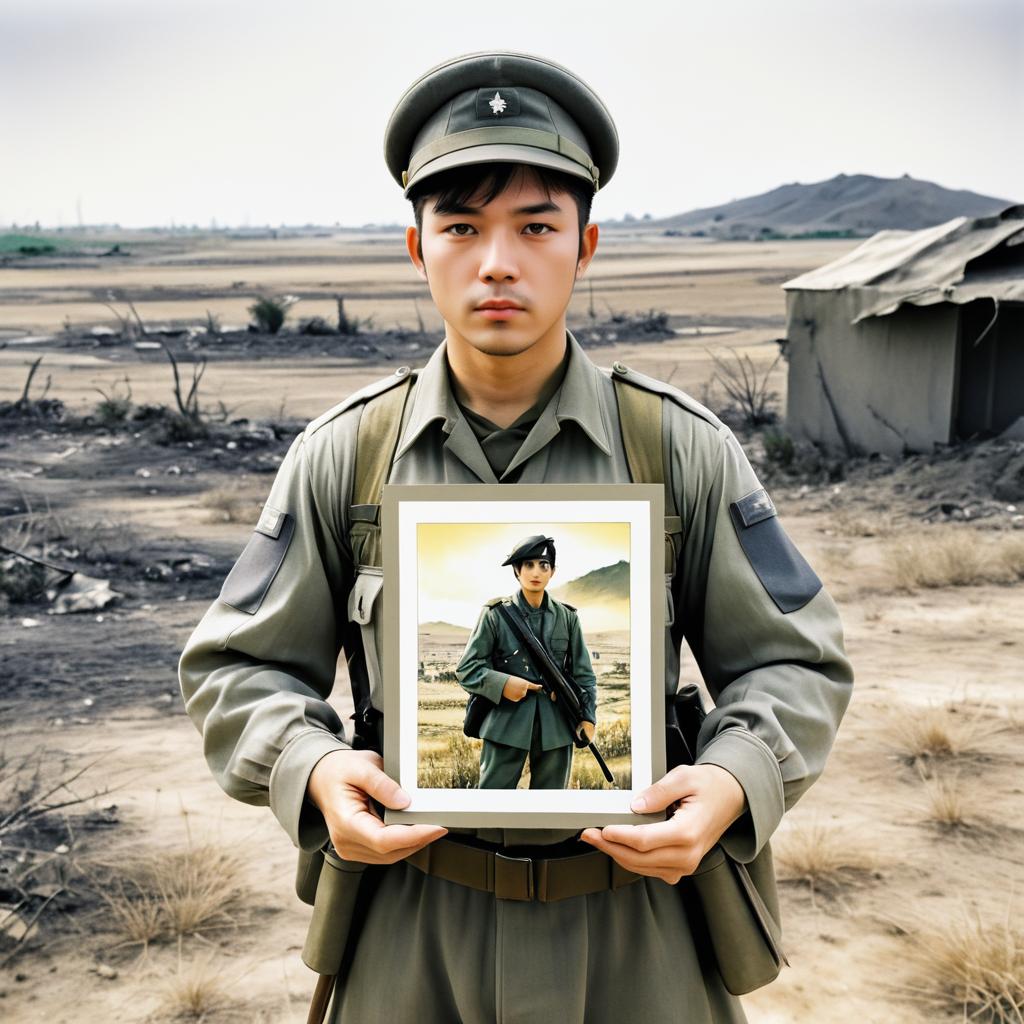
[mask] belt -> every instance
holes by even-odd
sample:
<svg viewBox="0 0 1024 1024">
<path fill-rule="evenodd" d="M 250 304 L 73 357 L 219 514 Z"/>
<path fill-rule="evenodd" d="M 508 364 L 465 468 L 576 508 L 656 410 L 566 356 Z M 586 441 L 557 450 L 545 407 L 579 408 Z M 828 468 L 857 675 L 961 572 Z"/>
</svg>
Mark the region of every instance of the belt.
<svg viewBox="0 0 1024 1024">
<path fill-rule="evenodd" d="M 407 862 L 424 873 L 484 892 L 493 893 L 497 899 L 548 902 L 606 891 L 613 891 L 638 880 L 642 877 L 625 869 L 603 852 L 591 849 L 584 852 L 545 857 L 514 855 L 515 848 L 486 848 L 445 837 L 429 844 L 407 858 Z M 575 842 L 570 848 L 584 848 L 586 844 Z M 531 853 L 543 848 L 531 847 Z M 555 848 L 566 849 L 564 844 Z"/>
</svg>

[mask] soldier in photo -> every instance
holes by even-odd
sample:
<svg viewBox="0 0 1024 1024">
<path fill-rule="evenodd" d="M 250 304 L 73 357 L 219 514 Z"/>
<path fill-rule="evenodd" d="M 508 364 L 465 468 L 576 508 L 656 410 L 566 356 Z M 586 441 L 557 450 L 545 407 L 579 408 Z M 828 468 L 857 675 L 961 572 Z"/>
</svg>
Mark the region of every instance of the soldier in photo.
<svg viewBox="0 0 1024 1024">
<path fill-rule="evenodd" d="M 503 1022 L 731 1024 L 745 1019 L 738 995 L 775 978 L 782 963 L 770 841 L 784 814 L 821 774 L 851 693 L 852 677 L 835 604 L 793 543 L 731 429 L 686 393 L 617 362 L 600 369 L 566 328 L 566 308 L 597 252 L 600 228 L 591 220 L 591 200 L 612 182 L 620 153 L 615 123 L 596 91 L 573 72 L 544 57 L 495 50 L 455 57 L 423 73 L 401 96 L 384 130 L 384 161 L 413 208 L 405 246 L 445 325 L 445 337 L 421 370 L 400 369 L 341 401 L 303 429 L 281 464 L 256 530 L 179 661 L 182 693 L 216 781 L 236 799 L 269 806 L 300 853 L 299 892 L 316 903 L 303 959 L 320 974 L 310 1018 L 337 1024 Z M 524 483 L 658 483 L 665 488 L 665 694 L 675 699 L 684 638 L 712 702 L 694 743 L 695 763 L 680 763 L 632 800 L 635 812 L 667 812 L 663 821 L 582 829 L 448 829 L 427 824 L 383 824 L 379 806 L 402 809 L 411 798 L 384 773 L 380 756 L 383 638 L 380 507 L 383 484 Z M 345 723 L 329 700 L 343 649 L 356 713 Z M 652 168 L 683 182 L 685 167 Z"/>
<path fill-rule="evenodd" d="M 586 714 L 575 737 L 572 725 L 554 690 L 545 688 L 543 674 L 501 610 L 501 597 L 486 604 L 456 670 L 457 679 L 467 692 L 485 700 L 488 710 L 478 733 L 482 740 L 480 789 L 516 789 L 528 757 L 531 789 L 565 789 L 569 783 L 575 741 L 583 737 L 594 740 L 596 717 L 596 680 L 575 607 L 550 597 L 545 591 L 556 570 L 555 539 L 536 534 L 520 541 L 501 565 L 511 566 L 520 588 L 513 601 L 533 634 L 576 689 Z"/>
</svg>

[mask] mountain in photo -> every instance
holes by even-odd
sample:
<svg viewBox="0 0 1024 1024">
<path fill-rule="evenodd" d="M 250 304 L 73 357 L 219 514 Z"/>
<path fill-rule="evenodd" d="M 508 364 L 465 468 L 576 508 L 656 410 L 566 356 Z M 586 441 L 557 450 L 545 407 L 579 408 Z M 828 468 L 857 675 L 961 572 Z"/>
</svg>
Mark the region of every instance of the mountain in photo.
<svg viewBox="0 0 1024 1024">
<path fill-rule="evenodd" d="M 811 237 L 864 237 L 885 229 L 915 230 L 939 224 L 960 216 L 973 217 L 996 213 L 1013 202 L 964 190 L 950 190 L 939 185 L 909 177 L 883 178 L 862 174 L 840 174 L 830 180 L 809 184 L 789 183 L 762 194 L 643 223 L 645 227 L 686 235 L 733 239 Z"/>
<path fill-rule="evenodd" d="M 552 589 L 551 593 L 557 599 L 581 608 L 589 605 L 629 601 L 629 563 L 623 559 L 612 565 L 601 567 L 571 581 L 560 587 Z"/>
</svg>

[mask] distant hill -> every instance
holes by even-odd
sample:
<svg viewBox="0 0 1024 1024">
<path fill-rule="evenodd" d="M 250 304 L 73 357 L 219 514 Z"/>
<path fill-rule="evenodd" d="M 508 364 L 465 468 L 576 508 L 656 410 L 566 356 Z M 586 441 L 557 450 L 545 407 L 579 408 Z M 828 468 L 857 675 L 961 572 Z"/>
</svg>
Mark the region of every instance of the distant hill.
<svg viewBox="0 0 1024 1024">
<path fill-rule="evenodd" d="M 420 623 L 418 631 L 420 635 L 444 635 L 446 636 L 457 635 L 468 640 L 471 630 L 463 626 L 442 621 L 432 621 L 425 623 Z"/>
<path fill-rule="evenodd" d="M 629 577 L 629 565 L 624 559 L 614 564 L 594 570 L 552 591 L 553 597 L 583 609 L 590 605 L 628 601 L 630 588 Z"/>
<path fill-rule="evenodd" d="M 841 174 L 829 180 L 811 184 L 786 184 L 763 194 L 644 223 L 646 227 L 692 235 L 722 238 L 823 237 L 865 237 L 883 229 L 921 229 L 958 217 L 987 215 L 1011 205 L 1011 201 L 960 190 L 956 191 L 906 176 L 894 179 Z"/>
</svg>

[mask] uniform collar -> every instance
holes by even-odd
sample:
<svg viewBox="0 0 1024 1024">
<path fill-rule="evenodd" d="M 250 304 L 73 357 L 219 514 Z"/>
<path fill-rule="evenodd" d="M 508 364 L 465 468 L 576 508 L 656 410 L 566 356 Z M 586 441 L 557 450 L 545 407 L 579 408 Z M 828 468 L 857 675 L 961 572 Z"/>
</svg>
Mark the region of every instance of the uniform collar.
<svg viewBox="0 0 1024 1024">
<path fill-rule="evenodd" d="M 547 443 L 559 431 L 561 422 L 570 420 L 578 424 L 586 436 L 606 455 L 611 454 L 603 390 L 600 385 L 601 372 L 586 355 L 570 331 L 566 331 L 570 357 L 562 385 L 547 406 L 518 454 L 505 472 L 510 472 Z M 400 458 L 434 422 L 443 421 L 442 431 L 453 440 L 464 441 L 463 432 L 476 440 L 451 391 L 446 354 L 446 344 L 443 340 L 417 377 L 410 414 L 395 456 Z M 494 480 L 481 450 L 480 456 L 487 470 L 479 474 L 485 480 Z"/>
<path fill-rule="evenodd" d="M 550 601 L 547 591 L 544 592 L 539 609 L 535 609 L 526 599 L 521 588 L 516 592 L 515 599 L 522 609 L 529 613 L 533 613 L 537 611 L 547 612 L 550 608 Z"/>
</svg>

